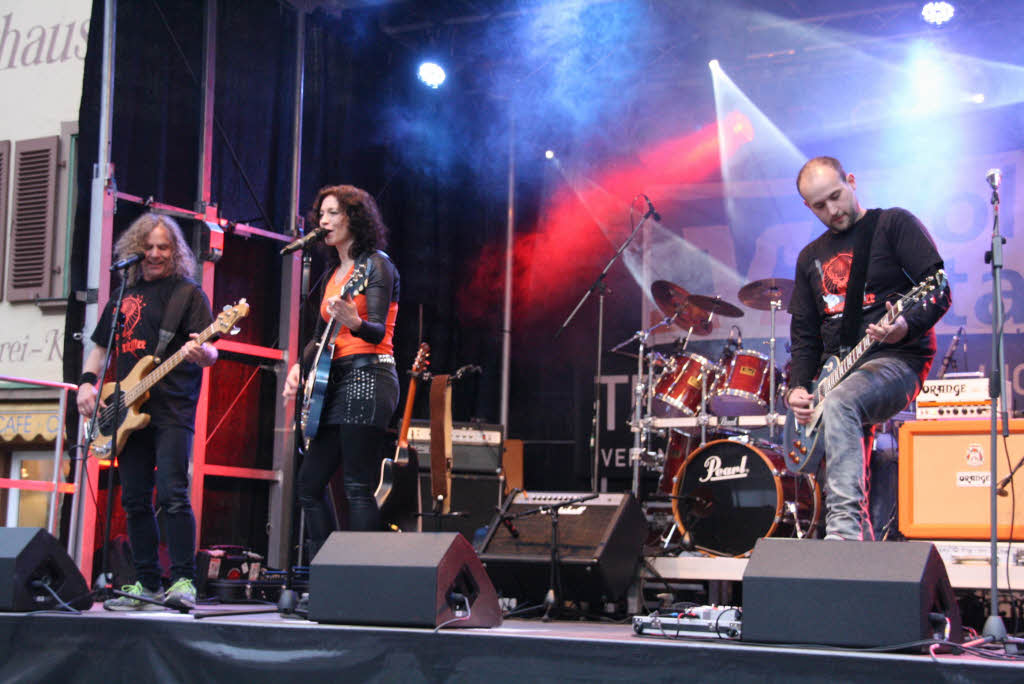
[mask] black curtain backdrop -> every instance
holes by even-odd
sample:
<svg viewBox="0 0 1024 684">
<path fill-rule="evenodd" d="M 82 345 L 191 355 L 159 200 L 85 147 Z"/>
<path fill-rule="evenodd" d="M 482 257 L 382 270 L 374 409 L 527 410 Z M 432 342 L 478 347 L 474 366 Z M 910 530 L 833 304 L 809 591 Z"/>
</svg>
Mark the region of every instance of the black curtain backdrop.
<svg viewBox="0 0 1024 684">
<path fill-rule="evenodd" d="M 454 420 L 493 423 L 499 419 L 503 262 L 494 264 L 492 284 L 475 291 L 469 307 L 465 288 L 482 253 L 503 249 L 506 218 L 509 103 L 477 92 L 430 92 L 414 80 L 414 54 L 378 29 L 374 8 L 347 12 L 343 21 L 318 10 L 307 17 L 300 207 L 306 213 L 319 186 L 349 182 L 375 194 L 391 231 L 389 251 L 400 271 L 402 288 L 395 350 L 400 372 L 410 367 L 421 339 L 431 344 L 432 371 L 451 372 L 463 364 L 481 365 L 484 373 L 463 379 L 454 392 Z M 224 0 L 218 3 L 216 94 L 211 198 L 224 218 L 285 233 L 288 223 L 296 15 L 292 7 L 270 0 Z M 112 151 L 118 190 L 189 209 L 195 207 L 200 119 L 204 3 L 200 0 L 118 1 Z M 591 457 L 588 453 L 595 349 L 596 301 L 592 301 L 557 342 L 551 336 L 588 283 L 580 283 L 579 292 L 552 293 L 553 313 L 513 324 L 512 392 L 507 436 L 526 440 L 526 486 L 546 490 L 588 489 Z M 246 296 L 253 308 L 237 340 L 277 347 L 278 308 L 279 244 L 229 235 L 216 274 L 214 309 Z M 80 116 L 77 212 L 72 264 L 73 289 L 84 290 L 91 182 L 97 154 L 102 57 L 102 0 L 94 0 Z M 226 433 L 211 437 L 208 459 L 213 463 L 269 467 L 274 377 L 264 368 L 257 390 L 233 407 Z M 201 543 L 264 544 L 265 491 L 238 492 L 226 485 L 217 509 L 232 520 L 204 519 Z M 546 175 L 530 149 L 519 154 L 517 181 L 517 233 L 529 232 L 536 223 Z M 226 410 L 256 366 L 227 354 L 218 365 L 213 410 Z M 65 377 L 77 379 L 81 346 L 68 336 Z M 143 209 L 120 202 L 114 231 L 123 230 Z M 637 302 L 634 284 L 612 280 L 616 299 Z M 632 324 L 610 322 L 605 339 L 613 342 L 632 333 Z M 81 329 L 81 305 L 70 310 L 68 331 Z M 314 281 L 322 270 L 323 258 L 314 257 Z M 425 399 L 413 415 L 428 417 Z M 435 145 L 439 134 L 450 144 Z"/>
</svg>

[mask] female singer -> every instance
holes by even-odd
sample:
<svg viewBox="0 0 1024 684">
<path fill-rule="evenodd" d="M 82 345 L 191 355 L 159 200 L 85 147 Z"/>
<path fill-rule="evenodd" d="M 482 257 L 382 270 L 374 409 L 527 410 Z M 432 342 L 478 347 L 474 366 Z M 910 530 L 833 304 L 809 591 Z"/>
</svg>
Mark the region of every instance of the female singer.
<svg viewBox="0 0 1024 684">
<path fill-rule="evenodd" d="M 323 504 L 325 489 L 336 469 L 343 464 L 344 493 L 348 501 L 350 530 L 375 531 L 381 528 L 379 509 L 374 497 L 388 426 L 396 407 L 400 392 L 393 354 L 393 336 L 399 300 L 399 274 L 388 256 L 379 250 L 385 246 L 387 230 L 372 195 L 349 184 L 323 187 L 315 198 L 310 223 L 327 230 L 323 241 L 329 250 L 327 278 L 321 288 L 320 318 L 317 333 L 307 345 L 303 357 L 308 367 L 328 321 L 333 317 L 339 324 L 320 425 L 298 472 L 297 497 L 304 512 L 315 554 L 334 527 L 331 514 Z M 299 363 L 290 368 L 283 394 L 287 401 L 296 397 L 301 375 Z M 364 264 L 367 271 L 365 288 L 341 297 L 350 278 Z"/>
</svg>

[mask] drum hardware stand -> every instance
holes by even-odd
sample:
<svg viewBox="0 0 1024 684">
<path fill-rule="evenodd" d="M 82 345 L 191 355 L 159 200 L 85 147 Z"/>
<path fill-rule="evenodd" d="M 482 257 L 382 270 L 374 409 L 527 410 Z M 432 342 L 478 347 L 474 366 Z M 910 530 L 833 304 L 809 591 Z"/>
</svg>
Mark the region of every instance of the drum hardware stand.
<svg viewBox="0 0 1024 684">
<path fill-rule="evenodd" d="M 663 459 L 664 455 L 660 451 L 655 454 L 650 451 L 651 425 L 653 373 L 653 365 L 648 361 L 647 341 L 652 333 L 662 327 L 671 325 L 679 314 L 667 317 L 648 329 L 638 331 L 632 336 L 609 350 L 613 352 L 618 350 L 635 340 L 639 341 L 639 348 L 637 356 L 637 379 L 633 393 L 634 397 L 632 417 L 629 424 L 634 436 L 634 442 L 629 454 L 632 467 L 632 493 L 636 499 L 640 501 L 640 464 L 646 457 L 653 456 L 656 461 Z M 645 405 L 647 417 L 643 417 Z"/>
<path fill-rule="evenodd" d="M 629 236 L 620 246 L 553 336 L 555 340 L 564 331 L 591 294 L 597 290 L 599 294 L 596 369 L 594 387 L 594 412 L 592 424 L 592 440 L 593 456 L 591 484 L 593 493 L 599 491 L 600 439 L 600 419 L 601 409 L 600 392 L 601 364 L 603 348 L 603 338 L 604 298 L 607 287 L 604 283 L 604 279 L 612 266 L 631 243 L 649 218 L 656 217 L 656 213 L 648 200 L 648 209 Z"/>
<path fill-rule="evenodd" d="M 776 419 L 778 415 L 776 411 L 777 393 L 778 389 L 776 385 L 776 365 L 775 361 L 776 355 L 776 312 L 782 305 L 780 293 L 778 289 L 773 288 L 773 296 L 770 303 L 770 328 L 769 351 L 769 403 L 767 417 L 769 432 L 769 440 L 773 442 L 778 428 Z"/>
</svg>

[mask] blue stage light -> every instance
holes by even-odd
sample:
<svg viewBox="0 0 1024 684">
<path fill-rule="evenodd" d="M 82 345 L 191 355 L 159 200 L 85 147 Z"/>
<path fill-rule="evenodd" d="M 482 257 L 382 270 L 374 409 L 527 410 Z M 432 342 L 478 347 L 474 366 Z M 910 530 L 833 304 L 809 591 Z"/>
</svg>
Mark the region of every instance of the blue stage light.
<svg viewBox="0 0 1024 684">
<path fill-rule="evenodd" d="M 433 62 L 423 62 L 418 69 L 418 77 L 424 84 L 436 90 L 445 80 L 446 76 L 444 69 L 439 65 Z"/>
</svg>

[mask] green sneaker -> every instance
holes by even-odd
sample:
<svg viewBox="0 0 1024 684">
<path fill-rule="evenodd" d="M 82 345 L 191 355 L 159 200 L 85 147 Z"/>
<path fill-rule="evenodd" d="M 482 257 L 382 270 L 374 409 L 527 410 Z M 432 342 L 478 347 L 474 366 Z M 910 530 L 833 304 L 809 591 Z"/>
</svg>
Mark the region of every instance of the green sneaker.
<svg viewBox="0 0 1024 684">
<path fill-rule="evenodd" d="M 103 607 L 110 611 L 146 611 L 163 610 L 163 606 L 139 600 L 133 597 L 137 596 L 160 602 L 164 602 L 164 594 L 162 590 L 154 592 L 145 589 L 138 580 L 135 584 L 122 586 L 121 591 L 132 596 L 118 596 L 104 601 Z"/>
<path fill-rule="evenodd" d="M 173 608 L 181 610 L 190 610 L 195 607 L 196 595 L 196 590 L 192 580 L 185 578 L 179 578 L 168 590 L 166 594 L 166 605 Z"/>
</svg>

